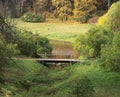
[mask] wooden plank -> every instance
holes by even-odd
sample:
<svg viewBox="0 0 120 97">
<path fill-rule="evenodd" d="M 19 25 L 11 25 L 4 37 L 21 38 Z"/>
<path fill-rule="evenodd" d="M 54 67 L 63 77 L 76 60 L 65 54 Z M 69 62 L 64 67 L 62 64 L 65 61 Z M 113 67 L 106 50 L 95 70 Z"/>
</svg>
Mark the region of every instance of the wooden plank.
<svg viewBox="0 0 120 97">
<path fill-rule="evenodd" d="M 49 59 L 37 58 L 14 58 L 12 59 L 19 60 L 33 60 L 38 61 L 51 62 L 80 62 L 84 60 L 72 59 Z"/>
</svg>

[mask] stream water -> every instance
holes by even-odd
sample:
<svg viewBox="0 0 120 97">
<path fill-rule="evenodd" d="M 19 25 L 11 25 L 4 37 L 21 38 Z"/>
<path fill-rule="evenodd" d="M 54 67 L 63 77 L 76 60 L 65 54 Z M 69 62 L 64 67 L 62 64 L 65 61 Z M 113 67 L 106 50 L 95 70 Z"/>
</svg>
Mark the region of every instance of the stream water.
<svg viewBox="0 0 120 97">
<path fill-rule="evenodd" d="M 77 59 L 78 58 L 78 54 L 76 50 L 74 50 L 73 45 L 73 43 L 64 41 L 52 40 L 50 42 L 51 46 L 52 44 L 53 49 L 52 54 L 52 58 L 55 58 L 64 59 L 62 58 L 67 59 Z"/>
</svg>

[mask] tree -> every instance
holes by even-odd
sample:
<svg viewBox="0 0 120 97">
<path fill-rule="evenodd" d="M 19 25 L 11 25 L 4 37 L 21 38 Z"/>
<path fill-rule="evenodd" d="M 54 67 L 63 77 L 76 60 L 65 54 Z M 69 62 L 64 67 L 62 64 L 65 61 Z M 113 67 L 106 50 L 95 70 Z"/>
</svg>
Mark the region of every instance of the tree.
<svg viewBox="0 0 120 97">
<path fill-rule="evenodd" d="M 1 15 L 5 17 L 5 15 L 9 16 L 16 17 L 18 12 L 17 13 L 18 10 L 17 9 L 19 2 L 19 0 L 2 0 L 0 1 L 2 9 L 1 12 L 2 10 L 2 14 Z"/>
<path fill-rule="evenodd" d="M 101 62 L 103 67 L 108 70 L 110 71 L 114 71 L 119 72 L 120 70 L 120 32 L 117 32 L 114 37 L 112 41 L 112 45 L 107 45 L 103 48 L 101 52 L 102 52 L 102 57 L 101 55 L 102 62 Z"/>
<path fill-rule="evenodd" d="M 89 58 L 93 58 L 100 57 L 101 53 L 101 49 L 107 44 L 109 44 L 112 42 L 109 40 L 113 38 L 113 34 L 109 29 L 97 26 L 96 26 L 92 28 L 83 36 L 78 37 L 78 40 L 77 38 L 75 45 L 75 47 L 79 52 L 81 56 L 82 53 L 84 57 L 85 56 Z"/>
<path fill-rule="evenodd" d="M 89 56 L 89 50 L 87 49 L 89 49 L 87 45 L 86 47 L 87 43 L 86 45 L 87 41 L 87 36 L 84 34 L 82 34 L 78 36 L 75 41 L 74 47 L 78 52 L 81 58 L 82 57 L 84 56 L 84 58 Z"/>
<path fill-rule="evenodd" d="M 38 54 L 43 53 L 48 53 L 46 52 L 50 53 L 52 50 L 52 48 L 50 44 L 49 45 L 49 40 L 47 38 L 43 37 L 42 37 L 38 34 L 33 34 L 32 32 L 28 31 L 21 31 L 18 35 L 17 37 L 17 41 L 16 41 L 18 45 L 18 49 L 20 50 L 20 53 L 28 56 L 34 57 L 38 57 Z"/>
<path fill-rule="evenodd" d="M 19 51 L 16 50 L 17 45 L 16 44 L 15 42 L 14 44 L 15 36 L 16 34 L 14 25 L 11 21 L 10 19 L 9 21 L 7 17 L 10 17 L 12 15 L 13 9 L 12 4 L 13 2 L 13 6 L 16 2 L 16 0 L 12 0 L 12 2 L 11 2 L 8 0 L 2 0 L 1 2 L 3 5 L 2 14 L 0 14 L 0 70 L 4 64 L 5 65 L 10 59 L 11 61 L 12 56 Z"/>
<path fill-rule="evenodd" d="M 0 17 L 0 69 L 1 67 L 2 66 L 6 64 L 4 63 L 7 63 L 11 58 L 14 54 L 18 52 L 16 49 L 17 45 L 13 43 L 14 37 L 13 39 L 14 35 L 12 28 L 6 23 L 2 17 Z"/>
<path fill-rule="evenodd" d="M 79 18 L 87 14 L 89 14 L 94 11 L 96 10 L 96 6 L 94 5 L 98 2 L 95 0 L 74 0 L 74 8 L 75 6 L 74 11 L 74 16 L 75 18 Z"/>
<path fill-rule="evenodd" d="M 110 8 L 111 4 L 117 1 L 120 1 L 118 0 L 107 0 L 108 10 Z"/>
<path fill-rule="evenodd" d="M 68 20 L 68 19 L 72 14 L 72 5 L 70 0 L 52 0 L 52 3 L 56 8 L 57 13 L 59 18 L 63 21 L 64 20 Z"/>
<path fill-rule="evenodd" d="M 109 10 L 110 6 L 115 2 L 120 0 L 97 0 L 97 9 L 100 10 Z"/>
<path fill-rule="evenodd" d="M 106 27 L 108 27 L 112 30 L 116 32 L 120 31 L 120 18 L 119 20 L 120 16 L 120 9 L 119 11 L 120 5 L 120 1 L 117 2 L 112 4 L 112 5 L 106 14 L 99 19 L 98 24 L 99 25 Z"/>
<path fill-rule="evenodd" d="M 108 0 L 97 0 L 97 4 L 95 5 L 97 5 L 97 9 L 100 10 L 107 10 L 108 6 L 107 6 L 108 4 Z"/>
<path fill-rule="evenodd" d="M 34 6 L 34 11 L 37 15 L 37 13 L 42 13 L 46 11 L 50 11 L 50 7 L 52 6 L 51 0 L 35 0 L 37 1 L 33 4 Z"/>
</svg>

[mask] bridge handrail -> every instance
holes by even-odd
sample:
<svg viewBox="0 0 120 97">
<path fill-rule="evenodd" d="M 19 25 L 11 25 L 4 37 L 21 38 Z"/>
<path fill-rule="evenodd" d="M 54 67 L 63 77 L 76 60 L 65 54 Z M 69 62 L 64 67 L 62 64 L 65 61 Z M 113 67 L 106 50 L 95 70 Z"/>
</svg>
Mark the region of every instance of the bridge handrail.
<svg viewBox="0 0 120 97">
<path fill-rule="evenodd" d="M 75 55 L 72 53 L 73 54 L 66 53 L 68 54 L 62 53 L 57 54 L 59 53 L 38 53 L 38 55 Z"/>
</svg>

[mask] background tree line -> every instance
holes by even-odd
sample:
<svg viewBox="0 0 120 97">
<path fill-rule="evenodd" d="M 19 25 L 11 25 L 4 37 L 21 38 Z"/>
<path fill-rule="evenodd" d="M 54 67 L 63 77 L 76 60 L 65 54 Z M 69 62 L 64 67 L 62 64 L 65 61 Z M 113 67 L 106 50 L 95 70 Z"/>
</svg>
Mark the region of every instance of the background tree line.
<svg viewBox="0 0 120 97">
<path fill-rule="evenodd" d="M 35 14 L 39 13 L 43 14 L 47 16 L 51 16 L 58 17 L 63 20 L 67 20 L 68 19 L 72 16 L 77 19 L 79 18 L 77 17 L 83 17 L 89 14 L 91 14 L 95 12 L 97 11 L 95 10 L 108 10 L 108 7 L 113 3 L 119 0 L 86 0 L 88 1 L 84 0 L 13 0 L 9 1 L 5 0 L 2 0 L 0 4 L 0 7 L 1 11 L 6 10 L 6 9 L 10 11 L 12 11 L 8 13 L 12 15 L 14 17 L 19 17 L 23 15 L 24 13 L 29 12 L 34 12 Z M 9 8 L 11 9 L 13 10 L 9 10 Z M 6 1 L 8 2 L 5 2 Z"/>
</svg>

